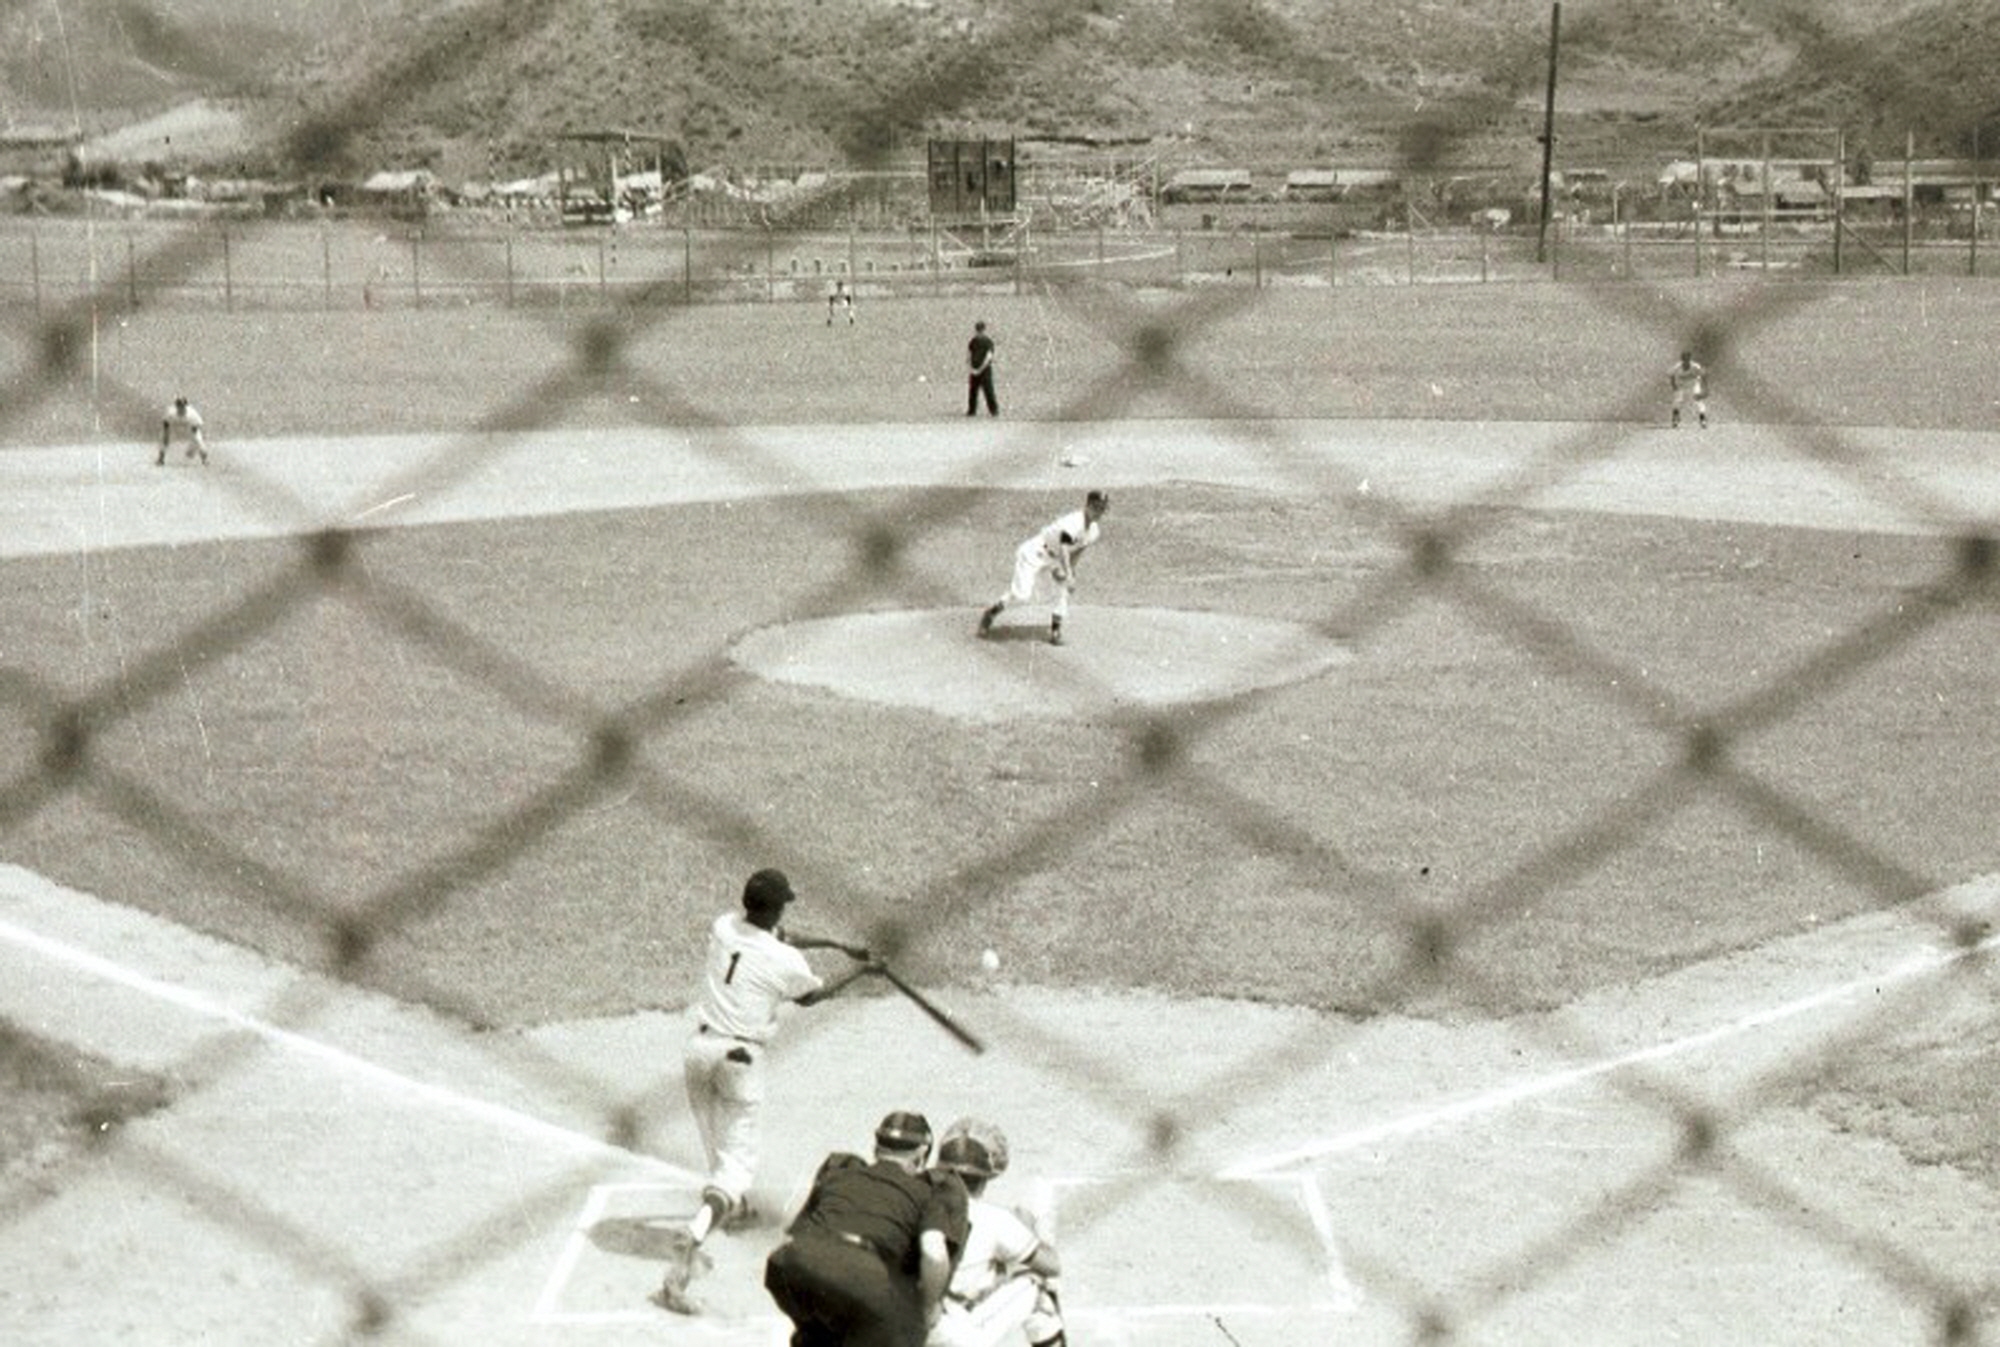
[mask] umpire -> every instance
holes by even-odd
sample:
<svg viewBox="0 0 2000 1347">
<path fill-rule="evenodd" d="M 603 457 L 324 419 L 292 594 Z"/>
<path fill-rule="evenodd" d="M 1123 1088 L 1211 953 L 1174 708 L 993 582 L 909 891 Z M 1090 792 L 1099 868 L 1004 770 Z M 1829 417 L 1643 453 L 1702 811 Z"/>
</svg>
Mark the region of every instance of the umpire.
<svg viewBox="0 0 2000 1347">
<path fill-rule="evenodd" d="M 885 1117 L 875 1131 L 873 1160 L 846 1153 L 833 1153 L 822 1163 L 802 1208 L 787 1230 L 788 1238 L 767 1259 L 765 1286 L 795 1327 L 790 1347 L 920 1347 L 937 1315 L 952 1269 L 968 1234 L 968 1198 L 956 1175 L 926 1169 L 933 1134 L 923 1115 L 897 1111 Z"/>
</svg>

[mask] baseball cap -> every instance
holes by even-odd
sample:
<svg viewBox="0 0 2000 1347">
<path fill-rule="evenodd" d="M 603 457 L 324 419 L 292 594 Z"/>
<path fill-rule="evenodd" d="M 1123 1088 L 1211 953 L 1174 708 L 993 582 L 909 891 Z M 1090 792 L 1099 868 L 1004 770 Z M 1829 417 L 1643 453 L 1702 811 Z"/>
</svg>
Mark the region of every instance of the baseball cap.
<svg viewBox="0 0 2000 1347">
<path fill-rule="evenodd" d="M 796 898 L 786 876 L 780 869 L 766 868 L 754 872 L 746 882 L 742 898 L 744 909 L 753 912 L 772 912 L 780 910 Z"/>
<path fill-rule="evenodd" d="M 877 1145 L 884 1149 L 902 1151 L 927 1149 L 932 1139 L 932 1131 L 927 1119 L 920 1112 L 896 1111 L 885 1116 L 875 1130 L 874 1138 Z"/>
</svg>

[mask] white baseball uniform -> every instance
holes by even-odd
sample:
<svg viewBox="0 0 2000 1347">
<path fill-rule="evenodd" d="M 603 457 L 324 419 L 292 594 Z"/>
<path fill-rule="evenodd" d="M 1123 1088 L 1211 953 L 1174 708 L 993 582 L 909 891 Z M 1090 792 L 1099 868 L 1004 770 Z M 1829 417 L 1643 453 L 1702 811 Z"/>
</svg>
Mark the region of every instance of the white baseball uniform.
<svg viewBox="0 0 2000 1347">
<path fill-rule="evenodd" d="M 163 416 L 161 439 L 157 461 L 163 461 L 176 436 L 186 441 L 186 457 L 191 458 L 199 457 L 206 462 L 207 455 L 203 432 L 203 420 L 197 409 L 190 403 L 178 402 L 168 406 Z"/>
<path fill-rule="evenodd" d="M 1017 604 L 1035 601 L 1044 576 L 1052 575 L 1058 568 L 1066 571 L 1074 565 L 1077 554 L 1097 541 L 1100 535 L 1100 524 L 1088 519 L 1084 510 L 1080 509 L 1065 514 L 1022 542 L 1017 549 L 1012 583 L 1004 601 Z M 1067 617 L 1069 591 L 1067 585 L 1052 584 L 1051 608 L 1053 617 Z"/>
<path fill-rule="evenodd" d="M 1062 1326 L 1051 1305 L 1044 1306 L 1045 1282 L 1025 1268 L 1042 1243 L 1039 1236 L 1013 1210 L 977 1196 L 968 1204 L 970 1227 L 967 1241 L 951 1279 L 938 1321 L 927 1340 L 927 1347 L 992 1347 L 1025 1330 L 1031 1342 L 1050 1337 Z"/>
<path fill-rule="evenodd" d="M 725 1196 L 731 1208 L 740 1207 L 751 1189 L 759 1154 L 761 1104 L 765 1095 L 764 1055 L 778 1025 L 778 1007 L 823 986 L 802 952 L 737 912 L 718 915 L 710 929 L 697 1021 L 684 1046 L 685 1089 L 706 1155 L 709 1187 Z"/>
<path fill-rule="evenodd" d="M 1673 421 L 1677 423 L 1686 399 L 1692 398 L 1698 416 L 1703 422 L 1707 419 L 1705 367 L 1697 361 L 1675 362 L 1670 371 L 1671 409 Z"/>
</svg>

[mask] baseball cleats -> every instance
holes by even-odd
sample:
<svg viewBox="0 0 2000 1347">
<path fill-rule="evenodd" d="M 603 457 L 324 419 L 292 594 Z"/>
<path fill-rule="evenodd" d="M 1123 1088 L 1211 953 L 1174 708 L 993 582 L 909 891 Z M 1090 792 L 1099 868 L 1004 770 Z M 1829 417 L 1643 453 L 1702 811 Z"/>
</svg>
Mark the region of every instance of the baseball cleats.
<svg viewBox="0 0 2000 1347">
<path fill-rule="evenodd" d="M 1002 605 L 994 604 L 985 609 L 980 616 L 978 624 L 978 632 L 982 637 L 990 635 L 995 621 L 1002 610 Z"/>
<path fill-rule="evenodd" d="M 687 1231 L 674 1231 L 665 1261 L 661 1285 L 653 1300 L 663 1308 L 676 1314 L 695 1315 L 700 1313 L 700 1306 L 689 1294 L 689 1285 L 697 1273 L 708 1270 L 713 1264 Z"/>
</svg>

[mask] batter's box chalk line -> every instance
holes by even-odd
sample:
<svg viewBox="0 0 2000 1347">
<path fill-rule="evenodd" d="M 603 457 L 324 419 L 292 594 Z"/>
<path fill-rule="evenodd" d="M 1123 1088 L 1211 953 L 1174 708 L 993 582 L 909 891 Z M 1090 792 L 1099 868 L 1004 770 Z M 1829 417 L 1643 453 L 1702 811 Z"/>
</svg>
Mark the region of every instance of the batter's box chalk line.
<svg viewBox="0 0 2000 1347">
<path fill-rule="evenodd" d="M 1078 1326 L 1089 1326 L 1092 1340 L 1126 1340 L 1123 1326 L 1163 1320 L 1224 1318 L 1268 1320 L 1300 1315 L 1352 1314 L 1362 1302 L 1342 1263 L 1331 1213 L 1316 1178 L 1309 1171 L 1249 1177 L 1220 1176 L 1189 1179 L 1147 1177 L 1148 1197 L 1171 1206 L 1183 1206 L 1190 1217 L 1227 1208 L 1227 1203 L 1203 1199 L 1197 1189 L 1221 1190 L 1249 1184 L 1285 1194 L 1302 1211 L 1317 1240 L 1308 1260 L 1315 1276 L 1302 1283 L 1287 1269 L 1278 1269 L 1286 1284 L 1307 1290 L 1297 1298 L 1157 1300 L 1134 1296 L 1125 1301 L 1100 1299 L 1090 1291 L 1094 1278 L 1087 1249 L 1064 1249 L 1066 1309 Z M 581 1327 L 662 1322 L 663 1310 L 629 1302 L 612 1308 L 595 1303 L 578 1274 L 595 1250 L 592 1232 L 635 1197 L 658 1196 L 645 1204 L 651 1212 L 693 1212 L 698 1190 L 686 1184 L 651 1182 L 593 1184 L 558 1252 L 530 1317 L 536 1325 Z M 1126 1183 L 1130 1176 L 1045 1178 L 1032 1185 L 1030 1206 L 1045 1232 L 1061 1248 L 1060 1224 L 1064 1211 L 1089 1202 L 1089 1189 Z M 682 1340 L 695 1336 L 770 1334 L 772 1343 L 785 1341 L 785 1323 L 779 1315 L 675 1321 L 671 1326 Z M 1145 1274 L 1151 1284 L 1183 1291 L 1189 1283 L 1169 1265 L 1156 1265 Z M 1118 1197 L 1118 1208 L 1134 1206 L 1129 1188 Z M 1150 1210 L 1138 1209 L 1134 1219 L 1150 1220 Z M 1159 1228 L 1185 1229 L 1186 1220 Z"/>
</svg>

